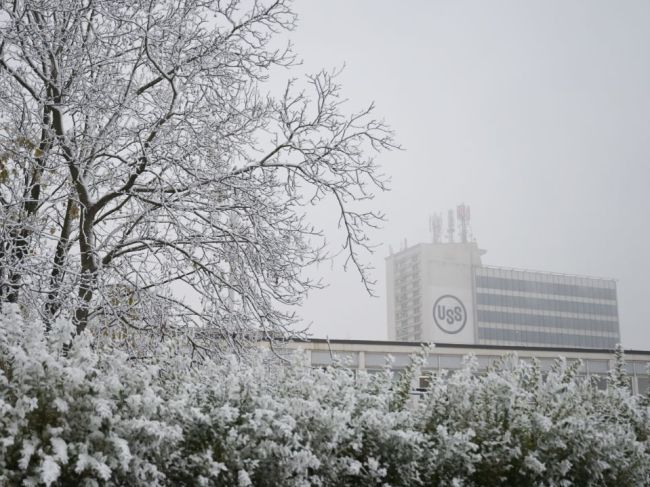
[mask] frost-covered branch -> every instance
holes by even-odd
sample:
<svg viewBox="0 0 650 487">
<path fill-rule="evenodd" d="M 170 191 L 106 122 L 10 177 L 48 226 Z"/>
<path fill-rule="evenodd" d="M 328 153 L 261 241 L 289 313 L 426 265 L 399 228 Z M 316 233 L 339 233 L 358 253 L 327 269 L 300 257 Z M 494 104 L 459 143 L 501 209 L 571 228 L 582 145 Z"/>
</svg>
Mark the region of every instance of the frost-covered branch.
<svg viewBox="0 0 650 487">
<path fill-rule="evenodd" d="M 296 18 L 285 0 L 242 3 L 238 1 L 178 0 L 119 2 L 104 0 L 63 0 L 56 2 L 22 0 L 0 3 L 0 193 L 3 210 L 0 220 L 0 302 L 22 302 L 50 323 L 61 313 L 73 317 L 79 332 L 90 326 L 101 336 L 150 336 L 200 328 L 207 347 L 222 351 L 226 343 L 243 343 L 259 335 L 269 338 L 291 336 L 296 319 L 292 307 L 301 303 L 307 292 L 321 284 L 306 277 L 305 268 L 343 250 L 369 290 L 372 282 L 363 255 L 372 249 L 366 232 L 381 222 L 381 213 L 359 210 L 359 204 L 386 188 L 386 182 L 374 160 L 376 153 L 397 147 L 388 126 L 374 117 L 374 106 L 348 113 L 334 73 L 321 72 L 301 82 L 293 79 L 278 97 L 268 93 L 266 82 L 274 66 L 292 67 L 296 60 L 289 48 L 276 48 L 275 34 L 292 29 Z M 309 206 L 331 199 L 340 219 L 340 249 L 327 247 L 320 229 L 308 220 Z"/>
</svg>

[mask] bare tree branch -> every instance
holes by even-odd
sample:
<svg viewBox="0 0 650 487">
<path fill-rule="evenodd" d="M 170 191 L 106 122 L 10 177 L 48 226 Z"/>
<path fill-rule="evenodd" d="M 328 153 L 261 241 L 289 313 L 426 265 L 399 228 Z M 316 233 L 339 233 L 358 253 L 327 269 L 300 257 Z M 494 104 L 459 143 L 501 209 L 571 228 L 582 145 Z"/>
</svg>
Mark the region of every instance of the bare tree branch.
<svg viewBox="0 0 650 487">
<path fill-rule="evenodd" d="M 362 210 L 360 204 L 386 188 L 386 180 L 373 159 L 377 153 L 398 147 L 388 126 L 374 117 L 374 105 L 349 113 L 334 73 L 322 72 L 302 80 L 292 80 L 276 97 L 265 84 L 274 66 L 293 67 L 296 59 L 289 48 L 278 48 L 273 36 L 294 28 L 295 18 L 287 0 L 257 0 L 245 6 L 237 0 L 138 0 L 127 2 L 77 0 L 0 2 L 0 301 L 14 300 L 46 318 L 46 324 L 61 314 L 74 317 L 78 331 L 89 329 L 99 338 L 116 340 L 142 357 L 144 347 L 171 334 L 186 333 L 196 354 L 242 348 L 248 340 L 292 336 L 298 319 L 294 311 L 310 290 L 323 285 L 307 277 L 305 269 L 342 250 L 370 292 L 373 284 L 365 259 L 372 248 L 366 231 L 381 223 L 381 213 Z M 321 230 L 309 220 L 309 208 L 325 200 L 333 201 L 340 221 L 340 248 L 328 246 Z"/>
</svg>

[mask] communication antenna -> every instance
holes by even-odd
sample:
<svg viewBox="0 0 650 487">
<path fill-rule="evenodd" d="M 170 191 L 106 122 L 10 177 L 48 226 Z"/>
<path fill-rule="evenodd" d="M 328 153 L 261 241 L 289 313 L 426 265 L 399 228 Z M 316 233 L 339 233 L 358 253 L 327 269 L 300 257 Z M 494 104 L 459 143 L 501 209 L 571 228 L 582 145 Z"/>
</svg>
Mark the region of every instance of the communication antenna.
<svg viewBox="0 0 650 487">
<path fill-rule="evenodd" d="M 451 210 L 448 210 L 448 222 L 447 220 L 448 228 L 447 230 L 448 234 L 448 241 L 453 244 L 454 240 L 455 226 L 455 222 L 453 210 L 449 209 Z"/>
<path fill-rule="evenodd" d="M 460 229 L 461 243 L 468 243 L 468 234 L 470 218 L 470 207 L 463 203 L 457 206 L 457 211 L 456 215 Z"/>
<path fill-rule="evenodd" d="M 432 243 L 441 243 L 442 239 L 442 214 L 436 213 L 429 217 L 429 230 L 432 235 Z"/>
</svg>

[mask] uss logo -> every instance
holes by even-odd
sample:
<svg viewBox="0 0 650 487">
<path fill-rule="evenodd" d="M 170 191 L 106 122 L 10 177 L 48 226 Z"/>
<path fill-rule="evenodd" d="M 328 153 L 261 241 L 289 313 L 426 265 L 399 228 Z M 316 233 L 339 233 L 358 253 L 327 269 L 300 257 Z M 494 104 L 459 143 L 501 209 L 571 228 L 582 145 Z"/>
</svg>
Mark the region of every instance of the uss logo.
<svg viewBox="0 0 650 487">
<path fill-rule="evenodd" d="M 464 305 L 458 298 L 452 295 L 443 295 L 437 299 L 433 307 L 433 317 L 436 324 L 444 333 L 453 334 L 460 332 L 465 326 L 467 319 L 467 313 Z"/>
</svg>

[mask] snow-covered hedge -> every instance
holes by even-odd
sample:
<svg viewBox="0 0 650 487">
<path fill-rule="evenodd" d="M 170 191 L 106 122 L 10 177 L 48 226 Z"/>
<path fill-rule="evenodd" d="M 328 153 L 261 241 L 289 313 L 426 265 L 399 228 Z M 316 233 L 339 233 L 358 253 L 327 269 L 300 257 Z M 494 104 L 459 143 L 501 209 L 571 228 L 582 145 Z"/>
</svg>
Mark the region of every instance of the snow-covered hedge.
<svg viewBox="0 0 650 487">
<path fill-rule="evenodd" d="M 608 391 L 599 390 L 576 375 L 577 365 L 559 361 L 547 376 L 536 366 L 508 357 L 485 375 L 478 375 L 471 357 L 463 371 L 433 376 L 430 394 L 418 400 L 409 395 L 412 378 L 419 376 L 418 358 L 400 379 L 387 371 L 378 375 L 355 374 L 343 367 L 310 369 L 298 357 L 292 365 L 275 365 L 262 355 L 243 364 L 234 359 L 188 368 L 172 350 L 162 350 L 155 363 L 130 362 L 121 352 L 93 348 L 88 337 L 77 337 L 66 354 L 71 328 L 63 321 L 46 337 L 40 323 L 24 323 L 15 311 L 0 317 L 0 485 L 261 485 L 646 485 L 650 483 L 648 399 L 631 395 L 620 368 L 612 372 Z"/>
</svg>

